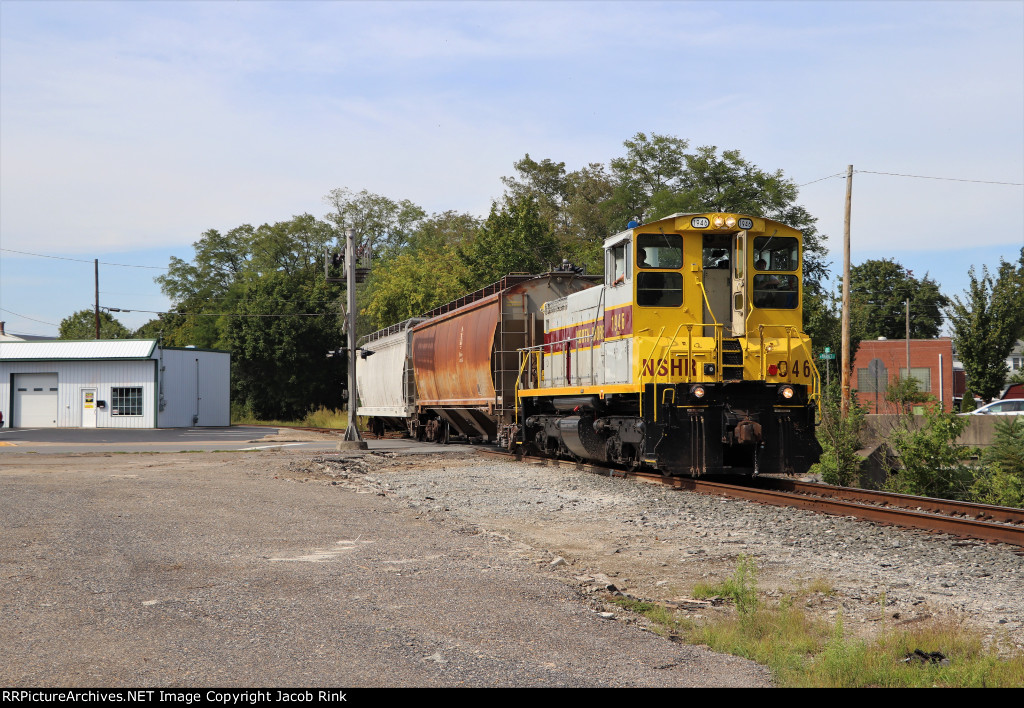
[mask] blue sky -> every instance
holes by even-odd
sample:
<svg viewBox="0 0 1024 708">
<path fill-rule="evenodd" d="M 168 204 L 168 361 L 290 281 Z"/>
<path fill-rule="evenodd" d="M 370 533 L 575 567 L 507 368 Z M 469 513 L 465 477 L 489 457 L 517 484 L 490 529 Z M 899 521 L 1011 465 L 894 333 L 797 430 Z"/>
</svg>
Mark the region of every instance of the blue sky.
<svg viewBox="0 0 1024 708">
<path fill-rule="evenodd" d="M 202 231 L 326 213 L 323 196 L 338 186 L 410 199 L 432 212 L 452 209 L 484 215 L 522 154 L 565 161 L 569 170 L 623 154 L 622 141 L 640 131 L 676 135 L 697 144 L 737 150 L 765 170 L 781 170 L 802 187 L 799 201 L 819 219 L 836 271 L 840 266 L 845 180 L 827 177 L 854 165 L 853 262 L 891 256 L 919 276 L 928 271 L 948 294 L 962 294 L 970 265 L 995 267 L 1024 247 L 1024 65 L 1024 2 L 675 2 L 671 3 L 155 2 L 31 2 L 0 0 L 0 249 L 0 316 L 12 332 L 53 334 L 61 318 L 93 304 L 92 259 L 141 267 L 101 266 L 101 306 L 157 311 L 169 306 L 152 279 L 173 255 L 188 260 Z M 878 175 L 866 171 L 1016 183 L 1010 186 Z M 119 318 L 134 328 L 151 317 L 135 311 Z M 86 262 L 23 256 L 13 250 L 60 256 Z"/>
</svg>

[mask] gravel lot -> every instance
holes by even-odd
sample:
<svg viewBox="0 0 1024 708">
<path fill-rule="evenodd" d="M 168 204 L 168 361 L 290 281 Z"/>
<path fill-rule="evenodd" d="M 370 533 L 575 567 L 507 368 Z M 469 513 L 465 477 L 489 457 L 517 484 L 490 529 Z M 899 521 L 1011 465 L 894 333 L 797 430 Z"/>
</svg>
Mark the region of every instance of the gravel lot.
<svg viewBox="0 0 1024 708">
<path fill-rule="evenodd" d="M 382 493 L 425 515 L 470 525 L 517 542 L 538 566 L 548 567 L 556 557 L 567 561 L 551 571 L 591 592 L 607 578 L 618 588 L 637 598 L 672 601 L 687 598 L 695 583 L 730 577 L 741 554 L 752 556 L 758 565 L 758 587 L 772 596 L 802 592 L 809 609 L 829 619 L 841 612 L 846 626 L 866 635 L 885 627 L 898 627 L 933 617 L 947 617 L 979 630 L 1005 648 L 1024 649 L 1024 551 L 1016 546 L 986 543 L 790 509 L 671 490 L 565 468 L 500 461 L 463 448 L 429 460 L 388 455 L 328 456 L 312 464 L 292 463 L 291 476 L 296 479 L 326 480 Z M 702 608 L 694 613 L 729 612 L 729 608 Z M 830 586 L 835 594 L 807 591 Z"/>
<path fill-rule="evenodd" d="M 1008 646 L 1024 647 L 1024 557 L 1019 549 L 683 492 L 564 468 L 500 461 L 453 445 L 436 454 L 336 453 L 319 457 L 285 450 L 242 453 L 32 455 L 0 456 L 0 683 L 24 686 L 499 686 L 770 686 L 767 671 L 746 661 L 667 641 L 644 630 L 643 621 L 603 603 L 609 584 L 639 599 L 687 600 L 695 583 L 729 577 L 742 553 L 756 559 L 759 589 L 771 595 L 797 593 L 810 610 L 866 634 L 936 616 L 950 616 Z M 728 606 L 683 605 L 695 618 L 734 611 Z"/>
<path fill-rule="evenodd" d="M 603 616 L 592 598 L 533 560 L 542 554 L 444 514 L 425 514 L 368 486 L 352 488 L 325 474 L 313 482 L 308 454 L 263 451 L 247 453 L 39 455 L 0 455 L 0 685 L 30 687 L 77 686 L 309 686 L 526 686 L 613 687 L 769 686 L 768 672 L 754 663 L 667 641 L 630 623 Z"/>
</svg>

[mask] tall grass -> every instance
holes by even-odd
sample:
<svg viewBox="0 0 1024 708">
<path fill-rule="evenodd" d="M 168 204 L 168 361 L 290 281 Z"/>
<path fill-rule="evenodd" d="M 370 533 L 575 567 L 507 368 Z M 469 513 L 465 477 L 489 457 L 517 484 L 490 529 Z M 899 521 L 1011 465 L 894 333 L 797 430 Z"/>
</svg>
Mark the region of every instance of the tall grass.
<svg viewBox="0 0 1024 708">
<path fill-rule="evenodd" d="M 233 425 L 269 425 L 285 427 L 311 427 L 343 430 L 347 428 L 348 422 L 348 412 L 321 406 L 318 410 L 309 412 L 302 419 L 289 421 L 259 419 L 246 410 L 236 406 L 232 406 L 231 421 Z"/>
<path fill-rule="evenodd" d="M 724 619 L 695 622 L 681 612 L 653 603 L 615 597 L 612 602 L 645 616 L 663 632 L 691 643 L 704 644 L 717 651 L 744 657 L 769 667 L 777 685 L 797 687 L 1024 687 L 1024 654 L 1005 646 L 1001 657 L 997 647 L 986 646 L 981 636 L 955 623 L 934 620 L 906 629 L 884 628 L 878 636 L 870 640 L 847 637 L 841 613 L 833 623 L 817 620 L 798 608 L 792 596 L 775 603 L 764 602 L 758 595 L 754 560 L 741 555 L 733 576 L 716 585 L 702 584 L 694 589 L 694 597 L 722 597 L 732 601 L 738 612 Z M 941 664 L 906 658 L 916 651 L 941 653 L 948 660 Z M 825 592 L 821 581 L 803 592 Z"/>
</svg>

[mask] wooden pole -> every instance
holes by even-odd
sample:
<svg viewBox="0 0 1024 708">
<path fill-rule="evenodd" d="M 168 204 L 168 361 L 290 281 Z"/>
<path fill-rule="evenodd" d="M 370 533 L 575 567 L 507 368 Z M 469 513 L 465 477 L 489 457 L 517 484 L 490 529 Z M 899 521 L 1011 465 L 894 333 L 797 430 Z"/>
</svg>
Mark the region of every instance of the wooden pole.
<svg viewBox="0 0 1024 708">
<path fill-rule="evenodd" d="M 910 313 L 909 311 L 910 301 L 909 297 L 906 301 L 906 360 L 907 378 L 909 379 L 911 375 L 910 358 Z"/>
<path fill-rule="evenodd" d="M 843 259 L 842 304 L 841 321 L 841 415 L 844 420 L 847 416 L 849 411 L 850 397 L 850 277 L 850 230 L 852 195 L 853 166 L 849 164 L 847 172 L 847 183 L 845 205 Z"/>
<path fill-rule="evenodd" d="M 98 269 L 98 259 L 94 259 L 94 312 L 95 334 L 95 339 L 100 339 L 100 326 L 99 303 Z"/>
</svg>

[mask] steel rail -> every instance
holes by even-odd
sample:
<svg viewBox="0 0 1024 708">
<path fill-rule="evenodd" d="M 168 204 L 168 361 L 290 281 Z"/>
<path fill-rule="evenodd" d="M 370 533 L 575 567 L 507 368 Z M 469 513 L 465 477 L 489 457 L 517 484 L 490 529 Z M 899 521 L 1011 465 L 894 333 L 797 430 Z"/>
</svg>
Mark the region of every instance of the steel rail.
<svg viewBox="0 0 1024 708">
<path fill-rule="evenodd" d="M 890 503 L 897 500 L 922 508 L 938 508 L 942 507 L 977 510 L 984 509 L 990 517 L 1013 520 L 1021 510 L 903 495 L 896 495 L 778 479 L 783 485 L 790 484 L 803 491 L 781 491 L 709 481 L 690 477 L 667 477 L 654 473 L 619 470 L 586 463 L 519 455 L 493 450 L 477 449 L 482 453 L 516 458 L 530 463 L 556 466 L 571 465 L 578 469 L 607 476 L 622 477 L 696 492 L 802 509 L 833 515 L 848 516 L 876 522 L 988 541 L 1001 542 L 1024 547 L 1024 526 L 950 516 L 894 506 L 881 506 L 879 502 L 888 498 Z M 869 501 L 848 501 L 832 498 L 844 492 L 857 493 Z"/>
<path fill-rule="evenodd" d="M 830 485 L 775 478 L 761 478 L 760 482 L 781 490 L 823 496 L 830 496 L 851 501 L 859 501 L 873 504 L 897 506 L 953 516 L 973 517 L 975 520 L 990 521 L 1007 524 L 1024 524 L 1024 509 L 1004 507 L 967 502 L 843 487 L 835 487 Z"/>
</svg>

